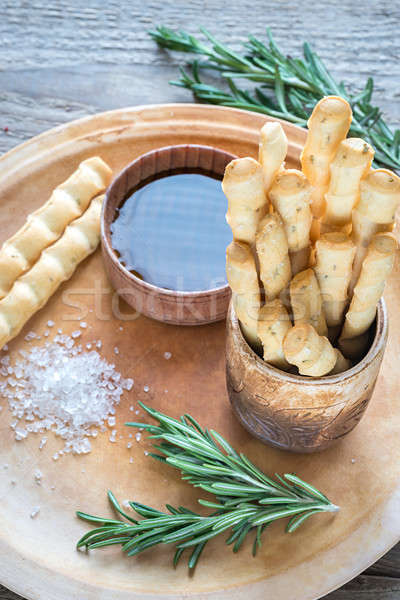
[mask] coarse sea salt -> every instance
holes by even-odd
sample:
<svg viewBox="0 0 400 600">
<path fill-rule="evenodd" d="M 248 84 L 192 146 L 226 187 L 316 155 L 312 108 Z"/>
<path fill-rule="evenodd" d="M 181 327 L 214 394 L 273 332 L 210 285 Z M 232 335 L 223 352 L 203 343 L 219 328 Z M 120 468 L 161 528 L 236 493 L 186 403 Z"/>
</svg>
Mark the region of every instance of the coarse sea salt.
<svg viewBox="0 0 400 600">
<path fill-rule="evenodd" d="M 37 517 L 40 511 L 40 506 L 35 506 L 37 507 L 34 507 L 30 514 L 30 517 L 33 519 Z"/>
<path fill-rule="evenodd" d="M 4 379 L 0 383 L 0 392 L 8 401 L 13 418 L 11 426 L 14 430 L 16 440 L 22 440 L 32 433 L 45 433 L 52 431 L 64 440 L 64 447 L 52 456 L 55 461 L 65 453 L 84 454 L 91 452 L 91 441 L 87 438 L 96 437 L 98 428 L 104 431 L 109 419 L 114 423 L 115 406 L 119 404 L 123 391 L 132 389 L 133 379 L 124 379 L 97 351 L 82 352 L 82 346 L 74 347 L 75 341 L 72 337 L 57 335 L 52 342 L 47 342 L 42 346 L 36 346 L 20 351 L 20 357 L 12 367 L 8 355 L 0 359 L 0 372 Z M 44 446 L 47 438 L 41 437 L 40 448 Z M 111 436 L 115 442 L 115 432 Z"/>
<path fill-rule="evenodd" d="M 31 331 L 32 332 L 30 332 L 25 336 L 25 340 L 28 341 L 30 341 L 36 338 L 37 337 L 36 333 L 35 333 Z"/>
</svg>

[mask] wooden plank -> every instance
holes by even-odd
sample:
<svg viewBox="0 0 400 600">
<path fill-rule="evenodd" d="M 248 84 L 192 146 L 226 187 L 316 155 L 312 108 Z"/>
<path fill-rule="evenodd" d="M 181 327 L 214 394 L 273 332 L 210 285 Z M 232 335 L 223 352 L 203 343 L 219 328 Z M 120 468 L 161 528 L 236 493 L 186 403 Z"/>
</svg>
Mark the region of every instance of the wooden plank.
<svg viewBox="0 0 400 600">
<path fill-rule="evenodd" d="M 400 582 L 399 578 L 369 576 L 361 575 L 350 582 L 338 590 L 324 597 L 327 600 L 364 600 L 368 599 L 379 600 L 397 600 L 400 595 Z"/>
<path fill-rule="evenodd" d="M 115 65 L 80 65 L 72 67 L 63 67 L 0 72 L 0 140 L 0 153 L 5 152 L 26 140 L 57 125 L 103 111 L 142 104 L 192 101 L 191 94 L 184 89 L 168 85 L 168 81 L 176 76 L 176 67 L 171 66 L 167 67 L 152 65 L 123 66 L 116 71 Z M 54 87 L 54 81 L 68 81 L 68 85 L 62 90 L 62 96 Z M 3 131 L 6 126 L 8 131 Z"/>
<path fill-rule="evenodd" d="M 168 86 L 168 79 L 177 77 L 177 69 L 173 66 L 185 61 L 185 56 L 160 50 L 147 34 L 147 30 L 161 23 L 171 27 L 185 27 L 194 34 L 201 23 L 238 51 L 249 31 L 265 40 L 265 25 L 270 25 L 277 41 L 285 51 L 297 55 L 301 50 L 301 41 L 310 40 L 334 74 L 359 89 L 370 75 L 374 75 L 376 86 L 375 98 L 392 124 L 400 124 L 400 105 L 397 101 L 400 61 L 396 60 L 398 53 L 398 7 L 392 5 L 390 13 L 385 10 L 385 3 L 369 0 L 363 4 L 362 14 L 355 10 L 351 0 L 343 0 L 338 10 L 335 2 L 324 3 L 323 10 L 316 10 L 311 0 L 289 5 L 280 1 L 266 7 L 263 0 L 230 3 L 229 11 L 223 10 L 219 0 L 185 2 L 166 0 L 161 7 L 155 2 L 144 3 L 112 0 L 104 10 L 98 1 L 92 2 L 90 7 L 82 6 L 78 0 L 54 0 L 47 5 L 10 0 L 3 3 L 0 12 L 0 63 L 2 67 L 0 74 L 0 128 L 9 127 L 8 135 L 0 134 L 0 152 L 4 152 L 24 140 L 56 124 L 98 111 L 140 103 L 192 100 L 189 92 Z"/>
<path fill-rule="evenodd" d="M 368 569 L 365 573 L 369 575 L 391 577 L 396 578 L 400 578 L 400 542 L 389 552 Z"/>
</svg>

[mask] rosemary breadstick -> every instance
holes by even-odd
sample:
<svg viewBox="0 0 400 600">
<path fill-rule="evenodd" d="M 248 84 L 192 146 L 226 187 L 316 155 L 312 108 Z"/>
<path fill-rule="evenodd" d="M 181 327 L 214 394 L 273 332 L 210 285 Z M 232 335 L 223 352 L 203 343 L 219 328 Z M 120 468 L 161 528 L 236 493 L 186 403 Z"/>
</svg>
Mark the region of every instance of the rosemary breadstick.
<svg viewBox="0 0 400 600">
<path fill-rule="evenodd" d="M 347 358 L 345 358 L 341 352 L 337 349 L 335 348 L 336 357 L 336 361 L 335 365 L 333 369 L 329 374 L 330 375 L 338 374 L 343 372 L 347 370 L 351 367 L 351 361 Z"/>
<path fill-rule="evenodd" d="M 25 324 L 39 309 L 43 307 L 62 282 L 70 278 L 78 265 L 82 261 L 97 248 L 100 238 L 100 218 L 103 195 L 92 200 L 89 207 L 83 215 L 68 226 L 59 240 L 43 251 L 39 259 L 32 268 L 18 279 L 16 281 L 10 291 L 0 302 L 0 349 L 19 333 Z"/>
<path fill-rule="evenodd" d="M 285 337 L 283 344 L 284 354 L 286 359 L 289 363 L 297 366 L 300 374 L 309 376 L 318 377 L 325 375 L 332 371 L 337 361 L 337 356 L 335 350 L 327 338 L 323 336 L 319 336 L 315 329 L 308 323 L 302 323 L 295 326 L 289 330 Z"/>
<path fill-rule="evenodd" d="M 314 239 L 318 238 L 318 221 L 323 215 L 325 208 L 325 194 L 328 188 L 330 173 L 329 166 L 335 155 L 341 141 L 346 138 L 352 118 L 351 106 L 342 98 L 337 96 L 328 96 L 320 100 L 316 105 L 308 121 L 308 133 L 306 143 L 301 155 L 302 170 L 313 188 L 312 197 L 312 211 L 316 221 Z"/>
<path fill-rule="evenodd" d="M 287 240 L 282 221 L 277 213 L 266 215 L 260 223 L 259 229 L 256 235 L 256 248 L 260 266 L 260 277 L 264 287 L 266 300 L 271 300 L 276 298 L 285 288 L 288 284 L 291 278 L 291 270 L 289 257 Z"/>
<path fill-rule="evenodd" d="M 391 233 L 377 233 L 372 239 L 363 262 L 359 279 L 355 287 L 350 307 L 345 318 L 345 322 L 341 336 L 342 339 L 349 339 L 357 337 L 361 335 L 367 331 L 375 318 L 377 304 L 384 291 L 386 280 L 393 268 L 397 246 L 398 248 L 396 237 Z"/>
<path fill-rule="evenodd" d="M 284 356 L 283 349 L 283 340 L 286 334 L 292 325 L 287 311 L 281 300 L 275 299 L 265 304 L 260 310 L 258 322 L 258 334 L 263 346 L 263 357 L 265 361 L 278 368 L 286 370 L 290 367 Z"/>
<path fill-rule="evenodd" d="M 400 202 L 400 178 L 391 171 L 384 169 L 372 170 L 360 183 L 360 201 L 353 211 L 352 216 L 352 223 L 353 227 L 352 238 L 356 246 L 356 254 L 353 267 L 353 274 L 350 288 L 352 292 L 360 274 L 362 264 L 373 235 L 379 232 L 391 231 L 395 220 L 395 214 Z"/>
<path fill-rule="evenodd" d="M 340 143 L 336 154 L 330 166 L 331 173 L 329 187 L 325 197 L 326 203 L 326 207 L 322 222 L 321 232 L 329 231 L 340 230 L 346 225 L 350 225 L 351 221 L 352 210 L 359 200 L 360 196 L 360 182 L 363 176 L 369 171 L 374 154 L 373 148 L 366 142 L 359 138 L 349 138 L 344 140 Z"/>
<path fill-rule="evenodd" d="M 257 331 L 257 325 L 260 307 L 260 292 L 258 279 L 254 257 L 250 247 L 246 243 L 234 241 L 227 247 L 226 256 L 226 269 L 227 279 L 232 291 L 232 299 L 236 315 L 242 326 L 242 330 L 245 338 L 252 347 L 259 347 L 260 343 Z"/>
<path fill-rule="evenodd" d="M 288 170 L 282 170 L 275 178 L 269 193 L 269 197 L 275 209 L 280 215 L 282 219 L 287 239 L 292 273 L 295 274 L 307 267 L 309 263 L 310 249 L 310 231 L 312 220 L 312 216 L 310 207 L 311 193 L 311 187 L 308 181 L 301 171 L 292 169 Z"/>
<path fill-rule="evenodd" d="M 259 155 L 259 161 L 262 167 L 265 193 L 268 193 L 276 174 L 279 170 L 284 162 L 287 153 L 288 141 L 285 133 L 280 123 L 274 122 L 267 122 L 262 128 L 260 132 Z"/>
<path fill-rule="evenodd" d="M 105 162 L 97 156 L 82 162 L 74 173 L 54 190 L 49 200 L 40 208 L 29 216 L 24 226 L 8 240 L 4 243 L 0 251 L 0 300 L 8 293 L 16 279 L 23 273 L 30 269 L 39 257 L 43 249 L 55 242 L 62 234 L 66 226 L 85 211 L 93 197 L 104 190 L 107 186 L 110 180 L 112 172 Z"/>
<path fill-rule="evenodd" d="M 222 184 L 222 188 L 228 200 L 228 210 L 226 214 L 226 219 L 232 230 L 234 240 L 243 241 L 253 245 L 259 222 L 267 210 L 267 199 L 264 191 L 263 174 L 261 166 L 256 160 L 247 157 L 234 160 L 229 163 L 226 168 Z"/>
<path fill-rule="evenodd" d="M 309 268 L 296 274 L 290 283 L 290 297 L 294 320 L 295 324 L 308 323 L 314 327 L 319 335 L 327 336 L 328 331 L 322 307 L 322 298 L 318 282 L 313 269 Z"/>
<path fill-rule="evenodd" d="M 341 324 L 344 312 L 348 302 L 348 288 L 352 272 L 352 264 L 354 259 L 355 247 L 353 243 L 348 236 L 341 232 L 325 233 L 316 243 L 316 264 L 314 268 L 319 284 L 323 300 L 323 309 L 328 327 L 335 327 Z"/>
</svg>

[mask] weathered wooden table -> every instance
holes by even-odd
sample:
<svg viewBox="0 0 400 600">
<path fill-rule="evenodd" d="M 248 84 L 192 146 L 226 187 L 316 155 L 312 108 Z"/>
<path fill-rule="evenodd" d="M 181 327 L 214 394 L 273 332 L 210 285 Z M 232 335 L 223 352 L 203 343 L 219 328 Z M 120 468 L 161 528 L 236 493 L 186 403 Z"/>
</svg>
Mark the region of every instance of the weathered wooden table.
<svg viewBox="0 0 400 600">
<path fill-rule="evenodd" d="M 175 28 L 183 28 L 195 33 L 201 24 L 238 50 L 248 32 L 263 38 L 266 25 L 271 28 L 277 41 L 287 53 L 298 54 L 303 40 L 310 41 L 336 77 L 351 83 L 357 90 L 369 75 L 373 75 L 376 87 L 374 98 L 391 124 L 400 126 L 400 39 L 398 35 L 400 20 L 400 3 L 396 1 L 366 0 L 360 5 L 351 0 L 335 0 L 290 2 L 282 0 L 162 0 L 109 0 L 106 4 L 99 0 L 51 0 L 47 2 L 18 0 L 1 0 L 0 5 L 0 152 L 5 152 L 27 139 L 59 124 L 104 110 L 139 104 L 191 101 L 190 94 L 179 88 L 169 86 L 167 81 L 176 76 L 178 64 L 184 62 L 184 57 L 159 50 L 147 35 L 147 30 L 159 24 Z M 337 591 L 328 596 L 329 600 L 349 600 L 353 599 L 394 600 L 400 598 L 400 543 L 364 573 Z M 17 596 L 0 585 L 0 600 L 18 600 Z"/>
</svg>

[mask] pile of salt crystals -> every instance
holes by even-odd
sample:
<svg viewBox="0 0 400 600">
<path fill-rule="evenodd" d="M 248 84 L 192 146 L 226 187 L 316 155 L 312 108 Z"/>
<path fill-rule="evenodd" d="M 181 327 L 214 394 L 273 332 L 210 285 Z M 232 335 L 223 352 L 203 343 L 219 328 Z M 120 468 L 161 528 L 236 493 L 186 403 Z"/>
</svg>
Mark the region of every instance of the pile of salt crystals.
<svg viewBox="0 0 400 600">
<path fill-rule="evenodd" d="M 115 407 L 119 403 L 124 390 L 131 390 L 134 380 L 122 378 L 120 373 L 115 370 L 115 365 L 109 363 L 94 350 L 89 352 L 83 351 L 81 344 L 75 347 L 75 340 L 70 336 L 57 334 L 53 341 L 41 346 L 34 346 L 29 351 L 19 350 L 21 358 L 11 367 L 9 355 L 0 359 L 0 374 L 5 378 L 0 383 L 0 392 L 8 401 L 11 412 L 15 419 L 10 426 L 15 430 L 16 440 L 22 440 L 32 433 L 53 431 L 65 441 L 64 447 L 52 457 L 56 460 L 64 453 L 86 454 L 91 451 L 90 438 L 96 437 L 99 431 L 106 431 L 105 421 L 115 413 Z M 44 446 L 43 437 L 39 447 Z"/>
</svg>

